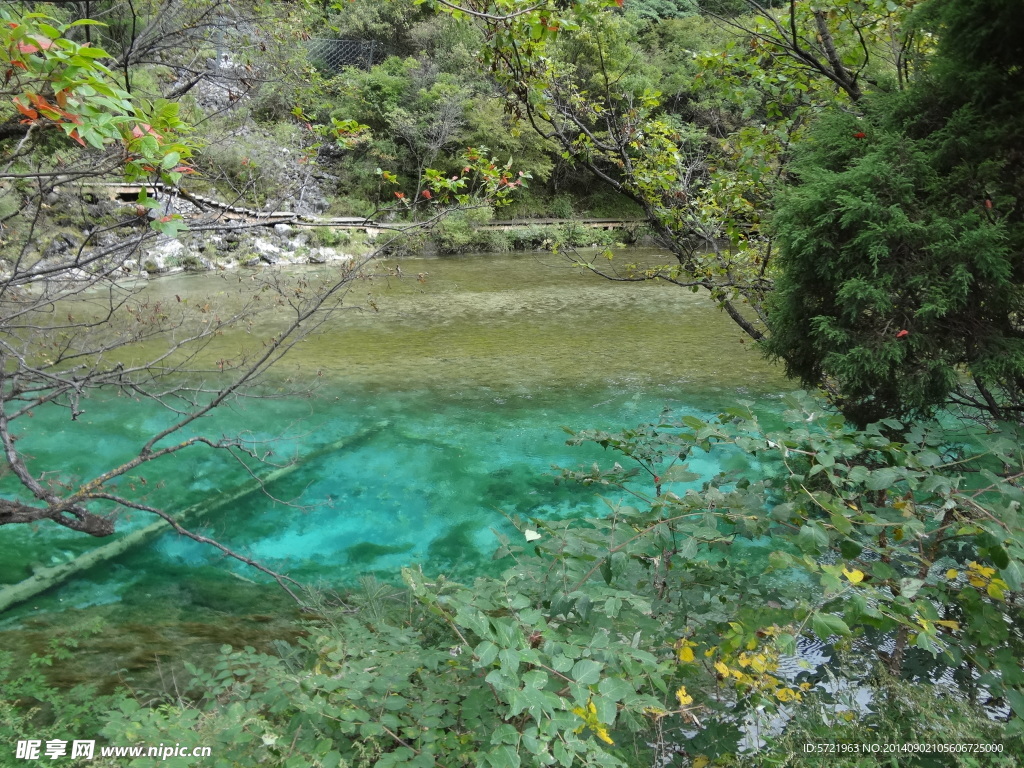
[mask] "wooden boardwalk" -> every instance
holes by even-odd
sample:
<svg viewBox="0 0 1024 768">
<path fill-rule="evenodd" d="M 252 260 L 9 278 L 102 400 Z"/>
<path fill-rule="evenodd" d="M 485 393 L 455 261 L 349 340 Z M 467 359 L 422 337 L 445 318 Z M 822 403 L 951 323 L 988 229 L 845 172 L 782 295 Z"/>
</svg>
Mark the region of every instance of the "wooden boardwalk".
<svg viewBox="0 0 1024 768">
<path fill-rule="evenodd" d="M 189 191 L 183 187 L 171 191 L 172 195 L 190 203 L 201 211 L 215 212 L 218 220 L 269 226 L 277 224 L 287 224 L 298 227 L 321 227 L 364 232 L 374 237 L 381 232 L 419 227 L 423 224 L 401 222 L 389 223 L 374 222 L 362 217 L 327 217 L 306 215 L 288 211 L 264 211 L 233 205 Z M 641 219 L 627 219 L 590 218 L 584 219 L 544 218 L 510 220 L 494 220 L 477 226 L 478 229 L 506 231 L 536 226 L 550 226 L 571 225 L 602 230 L 626 229 L 640 226 L 646 223 Z M 146 185 L 95 182 L 82 186 L 83 190 L 93 190 L 113 199 L 135 200 L 143 189 L 154 196 L 163 194 L 167 191 L 162 184 Z"/>
</svg>

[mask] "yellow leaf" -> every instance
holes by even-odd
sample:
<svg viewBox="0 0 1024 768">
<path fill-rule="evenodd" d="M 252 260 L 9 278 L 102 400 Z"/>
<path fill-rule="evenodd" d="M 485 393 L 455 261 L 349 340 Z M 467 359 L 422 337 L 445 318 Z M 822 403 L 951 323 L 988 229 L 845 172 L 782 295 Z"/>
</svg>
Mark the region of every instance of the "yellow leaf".
<svg viewBox="0 0 1024 768">
<path fill-rule="evenodd" d="M 695 758 L 692 763 L 692 768 L 706 768 L 711 762 L 709 758 L 703 755 L 700 755 Z"/>
<path fill-rule="evenodd" d="M 615 742 L 612 740 L 606 728 L 602 726 L 598 726 L 594 731 L 598 738 L 604 742 L 610 745 L 614 745 Z"/>
<path fill-rule="evenodd" d="M 764 655 L 756 655 L 751 661 L 752 668 L 759 673 L 764 673 L 772 666 L 768 660 Z"/>
<path fill-rule="evenodd" d="M 991 598 L 1001 601 L 1005 599 L 1005 595 L 1003 589 L 995 582 L 999 580 L 995 580 L 987 585 L 986 591 Z"/>
<path fill-rule="evenodd" d="M 960 626 L 958 622 L 950 620 L 936 620 L 935 624 L 949 628 L 953 630 L 959 630 Z"/>
<path fill-rule="evenodd" d="M 996 573 L 994 568 L 986 567 L 981 565 L 975 561 L 971 561 L 968 565 L 971 570 L 976 572 L 982 576 L 987 578 L 992 576 Z"/>
<path fill-rule="evenodd" d="M 680 661 L 680 662 L 689 663 L 694 661 L 695 657 L 692 648 L 688 646 L 684 646 L 677 651 L 677 655 Z"/>
<path fill-rule="evenodd" d="M 715 662 L 714 667 L 718 673 L 724 676 L 728 676 L 729 672 L 728 666 L 722 662 L 718 661 L 720 662 Z"/>
<path fill-rule="evenodd" d="M 843 573 L 852 584 L 857 584 L 864 580 L 865 574 L 858 569 L 852 570 L 843 569 Z"/>
<path fill-rule="evenodd" d="M 681 686 L 676 692 L 677 699 L 682 707 L 686 707 L 693 703 L 693 698 L 687 692 L 685 686 Z"/>
<path fill-rule="evenodd" d="M 955 580 L 958 576 L 958 571 L 955 569 L 949 569 L 946 573 L 946 578 L 950 580 Z"/>
</svg>

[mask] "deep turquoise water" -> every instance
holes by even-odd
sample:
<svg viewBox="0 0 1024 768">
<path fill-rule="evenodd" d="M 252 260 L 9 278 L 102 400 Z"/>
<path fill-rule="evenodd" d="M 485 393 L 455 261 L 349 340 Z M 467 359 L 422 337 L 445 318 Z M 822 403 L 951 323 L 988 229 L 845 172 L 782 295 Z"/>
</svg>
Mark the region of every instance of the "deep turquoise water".
<svg viewBox="0 0 1024 768">
<path fill-rule="evenodd" d="M 298 459 L 302 465 L 284 480 L 202 519 L 202 532 L 305 583 L 353 584 L 364 574 L 393 578 L 404 564 L 421 564 L 427 571 L 466 574 L 489 566 L 495 529 L 515 533 L 511 519 L 596 514 L 604 507 L 592 489 L 554 483 L 553 464 L 572 467 L 602 459 L 600 449 L 568 447 L 562 425 L 575 429 L 628 427 L 657 417 L 664 407 L 708 416 L 744 397 L 772 411 L 786 386 L 779 371 L 764 361 L 723 314 L 697 296 L 669 286 L 610 283 L 566 267 L 557 257 L 519 254 L 401 261 L 404 277 L 380 279 L 352 289 L 352 308 L 299 348 L 264 391 L 310 383 L 317 389 L 306 397 L 241 400 L 202 424 L 208 435 L 245 433 L 277 463 Z M 167 534 L 155 542 L 0 617 L 0 625 L 52 612 L 100 606 L 172 618 L 210 607 L 225 614 L 253 612 L 271 588 L 251 584 L 265 579 L 209 547 Z M 23 447 L 34 457 L 33 468 L 58 472 L 65 481 L 80 481 L 129 455 L 170 416 L 148 404 L 124 398 L 95 397 L 80 420 L 71 423 L 64 412 L 39 410 L 23 429 Z M 147 467 L 123 483 L 120 490 L 169 509 L 180 509 L 251 481 L 238 463 L 202 447 Z M 28 577 L 33 567 L 61 562 L 101 542 L 50 527 L 0 527 L 0 583 Z M 149 289 L 155 297 L 230 300 L 230 282 L 199 275 L 160 279 Z M 307 460 L 319 447 L 353 435 L 360 440 Z M 150 522 L 143 513 L 125 514 L 125 529 Z M 695 461 L 691 469 L 709 475 L 716 467 Z M 216 355 L 246 340 L 226 339 Z"/>
</svg>

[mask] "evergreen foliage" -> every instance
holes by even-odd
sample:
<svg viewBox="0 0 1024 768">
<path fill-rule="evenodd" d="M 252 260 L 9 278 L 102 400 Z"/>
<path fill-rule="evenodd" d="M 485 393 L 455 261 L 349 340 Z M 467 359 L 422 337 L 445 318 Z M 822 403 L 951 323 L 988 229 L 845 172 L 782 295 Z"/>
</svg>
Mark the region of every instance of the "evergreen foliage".
<svg viewBox="0 0 1024 768">
<path fill-rule="evenodd" d="M 1024 220 L 1021 209 L 1024 180 L 1024 91 L 1022 81 L 1024 21 L 1014 4 L 955 3 L 938 0 L 926 5 L 928 23 L 939 30 L 941 44 L 928 74 L 905 94 L 869 99 L 863 120 L 842 112 L 823 119 L 797 153 L 797 186 L 780 196 L 774 226 L 780 248 L 779 272 L 767 351 L 786 362 L 788 372 L 810 385 L 830 380 L 845 411 L 862 424 L 890 415 L 929 413 L 952 398 L 999 418 L 1020 418 L 1024 404 Z M 960 387 L 963 373 L 973 378 L 972 392 Z"/>
</svg>

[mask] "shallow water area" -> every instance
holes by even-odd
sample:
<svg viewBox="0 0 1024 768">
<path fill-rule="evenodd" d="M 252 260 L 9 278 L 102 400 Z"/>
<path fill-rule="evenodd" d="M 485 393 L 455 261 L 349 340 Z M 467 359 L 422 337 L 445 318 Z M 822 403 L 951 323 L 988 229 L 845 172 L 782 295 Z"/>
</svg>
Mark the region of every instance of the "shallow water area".
<svg viewBox="0 0 1024 768">
<path fill-rule="evenodd" d="M 494 530 L 518 536 L 513 521 L 599 514 L 606 508 L 593 489 L 556 483 L 552 465 L 572 467 L 607 458 L 599 449 L 567 447 L 563 429 L 618 428 L 656 419 L 664 407 L 708 416 L 745 398 L 772 412 L 786 386 L 780 372 L 765 361 L 724 314 L 698 296 L 668 285 L 609 282 L 571 267 L 563 257 L 546 254 L 492 254 L 383 263 L 378 278 L 353 282 L 343 311 L 297 347 L 262 388 L 264 394 L 311 388 L 305 396 L 242 399 L 201 424 L 207 435 L 246 433 L 272 463 L 296 466 L 285 478 L 223 506 L 215 503 L 191 527 L 306 584 L 352 585 L 367 574 L 393 580 L 405 564 L 464 577 L 493 567 Z M 226 632 L 201 629 L 227 621 L 238 635 L 281 639 L 287 600 L 265 577 L 208 547 L 177 536 L 167 535 L 4 614 L 0 626 L 39 633 L 40 626 L 102 618 L 105 624 L 166 623 L 168 636 L 216 634 L 218 646 Z M 71 423 L 64 411 L 37 412 L 23 437 L 40 467 L 60 467 L 79 481 L 136 452 L 143 439 L 170 418 L 166 412 L 128 398 L 93 397 L 81 419 Z M 202 447 L 145 467 L 123 481 L 122 491 L 175 511 L 254 484 L 244 466 Z M 18 582 L 38 567 L 68 560 L 98 542 L 63 530 L 10 526 L 0 530 L 4 557 L 0 583 Z M 154 281 L 146 290 L 158 301 L 217 299 L 230 309 L 229 280 L 184 274 Z M 254 343 L 254 332 L 221 339 L 212 356 Z M 708 476 L 717 468 L 694 460 L 692 470 Z M 635 250 L 628 258 L 658 260 L 656 252 Z M 143 513 L 134 513 L 126 528 L 150 522 Z"/>
</svg>

